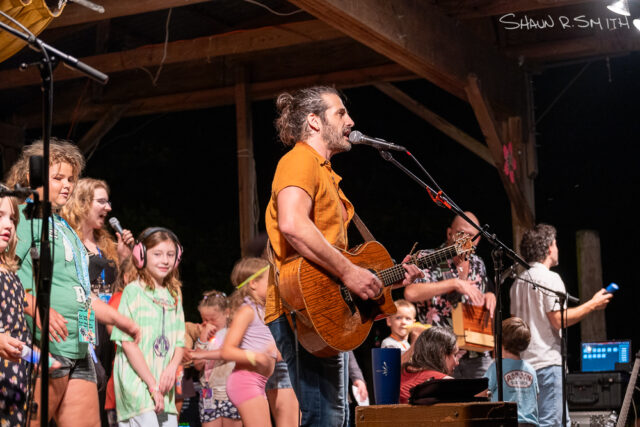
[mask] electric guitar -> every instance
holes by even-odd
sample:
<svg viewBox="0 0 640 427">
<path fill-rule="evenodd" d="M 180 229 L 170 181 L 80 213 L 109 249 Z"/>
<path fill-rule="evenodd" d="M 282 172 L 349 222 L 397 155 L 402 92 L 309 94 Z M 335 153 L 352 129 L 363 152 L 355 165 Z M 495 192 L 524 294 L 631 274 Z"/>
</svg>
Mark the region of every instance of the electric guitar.
<svg viewBox="0 0 640 427">
<path fill-rule="evenodd" d="M 369 241 L 349 251 L 340 252 L 353 263 L 371 271 L 380 279 L 384 286 L 380 295 L 374 299 L 362 300 L 354 294 L 338 279 L 319 266 L 301 257 L 286 261 L 280 268 L 278 288 L 292 329 L 297 332 L 299 341 L 307 351 L 318 357 L 328 357 L 357 348 L 366 338 L 372 326 L 373 321 L 394 314 L 396 309 L 391 296 L 391 285 L 403 281 L 406 271 L 401 264 L 395 265 L 385 248 L 379 242 Z M 475 250 L 469 237 L 463 235 L 452 245 L 417 258 L 413 258 L 408 262 L 422 269 L 435 266 L 442 262 L 457 256 L 466 256 Z M 292 320 L 291 312 L 296 314 Z"/>
</svg>

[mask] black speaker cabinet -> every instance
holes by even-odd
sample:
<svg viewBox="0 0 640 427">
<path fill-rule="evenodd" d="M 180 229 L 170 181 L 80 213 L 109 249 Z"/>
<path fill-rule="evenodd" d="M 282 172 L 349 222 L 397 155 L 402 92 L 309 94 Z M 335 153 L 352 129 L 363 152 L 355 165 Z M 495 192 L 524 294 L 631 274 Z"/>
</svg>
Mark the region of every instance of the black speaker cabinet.
<svg viewBox="0 0 640 427">
<path fill-rule="evenodd" d="M 567 396 L 569 409 L 574 411 L 585 410 L 589 411 L 614 409 L 618 411 L 622 405 L 629 377 L 628 373 L 622 372 L 597 372 L 592 373 L 572 373 L 567 375 Z"/>
</svg>

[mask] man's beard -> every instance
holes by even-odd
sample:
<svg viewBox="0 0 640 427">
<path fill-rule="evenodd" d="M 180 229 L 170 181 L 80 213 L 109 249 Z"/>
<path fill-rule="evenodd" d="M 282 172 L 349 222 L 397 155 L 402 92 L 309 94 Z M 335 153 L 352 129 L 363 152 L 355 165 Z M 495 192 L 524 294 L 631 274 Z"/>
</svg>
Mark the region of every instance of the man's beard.
<svg viewBox="0 0 640 427">
<path fill-rule="evenodd" d="M 339 130 L 335 127 L 326 122 L 323 121 L 323 128 L 321 134 L 323 140 L 327 143 L 327 147 L 335 153 L 349 151 L 351 148 L 351 144 L 344 139 L 345 129 Z"/>
</svg>

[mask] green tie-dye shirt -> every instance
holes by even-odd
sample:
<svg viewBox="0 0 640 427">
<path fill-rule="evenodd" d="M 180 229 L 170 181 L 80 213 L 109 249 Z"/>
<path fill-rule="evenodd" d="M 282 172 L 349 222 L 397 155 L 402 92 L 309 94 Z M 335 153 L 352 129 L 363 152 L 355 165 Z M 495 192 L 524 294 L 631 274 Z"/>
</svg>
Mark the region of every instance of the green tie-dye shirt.
<svg viewBox="0 0 640 427">
<path fill-rule="evenodd" d="M 134 281 L 125 287 L 119 307 L 119 312 L 132 319 L 141 327 L 141 339 L 138 345 L 151 372 L 158 383 L 163 371 L 170 361 L 177 347 L 184 347 L 185 324 L 181 299 L 174 305 L 174 299 L 166 288 L 156 287 L 153 291 L 147 288 L 142 282 Z M 151 394 L 143 380 L 137 374 L 129 362 L 121 346 L 121 341 L 133 341 L 130 336 L 114 327 L 111 337 L 118 345 L 114 365 L 114 378 L 115 392 L 118 421 L 123 421 L 149 411 L 153 411 L 155 406 Z M 155 303 L 153 297 L 157 300 L 167 300 L 172 307 L 165 308 L 164 333 L 170 344 L 169 352 L 163 357 L 158 357 L 154 352 L 154 342 L 162 333 L 163 306 Z M 164 397 L 164 412 L 178 415 L 175 404 L 175 386 Z"/>
</svg>

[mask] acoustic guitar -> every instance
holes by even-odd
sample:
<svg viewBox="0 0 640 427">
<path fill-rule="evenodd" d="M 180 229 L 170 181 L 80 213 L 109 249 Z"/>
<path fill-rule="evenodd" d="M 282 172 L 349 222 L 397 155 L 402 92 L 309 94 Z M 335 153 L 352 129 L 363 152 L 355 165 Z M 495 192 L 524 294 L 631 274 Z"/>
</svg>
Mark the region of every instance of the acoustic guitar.
<svg viewBox="0 0 640 427">
<path fill-rule="evenodd" d="M 379 242 L 369 241 L 349 251 L 341 251 L 352 263 L 372 271 L 384 285 L 382 292 L 377 298 L 362 300 L 350 291 L 338 278 L 334 277 L 321 267 L 300 257 L 287 261 L 280 267 L 278 288 L 286 310 L 286 314 L 292 329 L 297 330 L 298 340 L 307 351 L 318 357 L 328 357 L 357 348 L 366 338 L 372 326 L 373 321 L 394 314 L 396 309 L 391 296 L 391 285 L 404 280 L 405 270 L 401 264 L 395 265 L 385 248 Z M 462 236 L 452 245 L 409 261 L 422 269 L 435 266 L 442 262 L 457 256 L 466 256 L 474 251 L 470 237 Z M 291 312 L 295 312 L 295 326 L 291 317 Z"/>
</svg>

